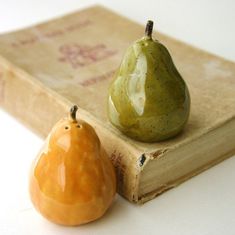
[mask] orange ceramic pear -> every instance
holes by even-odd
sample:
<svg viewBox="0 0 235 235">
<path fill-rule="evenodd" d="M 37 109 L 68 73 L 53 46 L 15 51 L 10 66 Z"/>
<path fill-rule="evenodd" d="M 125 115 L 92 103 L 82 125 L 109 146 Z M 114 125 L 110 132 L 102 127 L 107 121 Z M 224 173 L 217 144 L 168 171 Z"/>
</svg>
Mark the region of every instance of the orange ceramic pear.
<svg viewBox="0 0 235 235">
<path fill-rule="evenodd" d="M 30 193 L 31 199 L 36 209 L 46 218 L 56 223 L 64 225 L 78 225 L 90 222 L 99 218 L 104 214 L 111 204 L 115 195 L 116 189 L 116 181 L 114 169 L 106 153 L 102 147 L 95 131 L 88 123 L 76 119 L 77 106 L 72 106 L 69 117 L 61 120 L 56 124 L 49 135 L 32 168 L 30 178 Z"/>
</svg>

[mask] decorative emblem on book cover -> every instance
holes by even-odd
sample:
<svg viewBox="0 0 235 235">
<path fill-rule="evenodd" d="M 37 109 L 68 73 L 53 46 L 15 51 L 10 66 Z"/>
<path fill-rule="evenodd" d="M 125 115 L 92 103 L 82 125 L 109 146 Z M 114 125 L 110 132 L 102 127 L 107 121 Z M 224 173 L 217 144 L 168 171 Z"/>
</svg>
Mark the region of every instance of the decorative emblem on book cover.
<svg viewBox="0 0 235 235">
<path fill-rule="evenodd" d="M 77 68 L 86 66 L 105 59 L 117 53 L 115 52 L 117 51 L 108 48 L 106 45 L 102 44 L 92 45 L 93 46 L 87 45 L 83 45 L 75 43 L 71 43 L 73 44 L 65 44 L 61 46 L 60 46 L 59 50 L 62 55 L 59 59 L 60 62 L 68 63 L 69 64 L 75 69 Z"/>
</svg>

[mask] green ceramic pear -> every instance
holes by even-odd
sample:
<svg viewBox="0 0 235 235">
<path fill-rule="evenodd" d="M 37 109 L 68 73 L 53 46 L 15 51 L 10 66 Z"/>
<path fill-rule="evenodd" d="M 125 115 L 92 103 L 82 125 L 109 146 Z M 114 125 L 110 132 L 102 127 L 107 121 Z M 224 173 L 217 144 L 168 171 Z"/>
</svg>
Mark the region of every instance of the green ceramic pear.
<svg viewBox="0 0 235 235">
<path fill-rule="evenodd" d="M 108 104 L 108 115 L 110 122 L 122 132 L 128 136 L 134 139 L 145 142 L 155 142 L 164 140 L 174 136 L 181 132 L 188 120 L 190 109 L 190 95 L 186 84 L 176 68 L 168 51 L 165 46 L 156 40 L 152 39 L 153 22 L 148 20 L 145 31 L 145 36 L 132 44 L 128 49 L 109 89 Z"/>
</svg>

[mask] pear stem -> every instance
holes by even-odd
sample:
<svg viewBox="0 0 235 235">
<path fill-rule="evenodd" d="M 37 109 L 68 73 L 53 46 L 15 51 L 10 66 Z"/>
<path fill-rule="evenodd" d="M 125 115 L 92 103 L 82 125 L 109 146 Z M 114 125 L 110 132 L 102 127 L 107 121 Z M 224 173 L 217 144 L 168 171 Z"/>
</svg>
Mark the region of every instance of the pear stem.
<svg viewBox="0 0 235 235">
<path fill-rule="evenodd" d="M 145 36 L 151 38 L 152 38 L 152 37 L 153 23 L 154 25 L 153 21 L 149 20 L 148 20 L 146 25 L 145 32 Z"/>
<path fill-rule="evenodd" d="M 70 110 L 70 115 L 71 119 L 75 122 L 77 122 L 76 117 L 76 113 L 78 109 L 77 105 L 73 105 Z"/>
</svg>

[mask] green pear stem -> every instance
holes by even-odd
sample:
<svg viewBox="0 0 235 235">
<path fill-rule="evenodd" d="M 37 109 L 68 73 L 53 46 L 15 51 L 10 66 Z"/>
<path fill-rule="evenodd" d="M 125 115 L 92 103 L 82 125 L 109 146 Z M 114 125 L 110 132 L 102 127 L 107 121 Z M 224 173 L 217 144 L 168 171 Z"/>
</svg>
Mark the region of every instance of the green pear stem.
<svg viewBox="0 0 235 235">
<path fill-rule="evenodd" d="M 151 38 L 152 38 L 152 37 L 153 23 L 154 25 L 153 21 L 149 20 L 148 20 L 146 25 L 145 32 L 145 36 Z"/>
<path fill-rule="evenodd" d="M 78 109 L 77 105 L 73 105 L 70 110 L 70 118 L 71 118 L 73 122 L 77 122 L 76 117 L 76 113 Z"/>
</svg>

